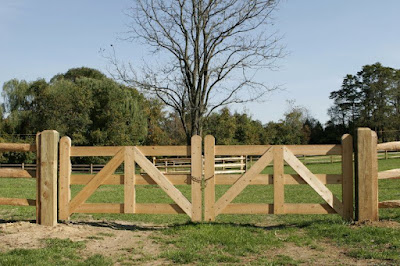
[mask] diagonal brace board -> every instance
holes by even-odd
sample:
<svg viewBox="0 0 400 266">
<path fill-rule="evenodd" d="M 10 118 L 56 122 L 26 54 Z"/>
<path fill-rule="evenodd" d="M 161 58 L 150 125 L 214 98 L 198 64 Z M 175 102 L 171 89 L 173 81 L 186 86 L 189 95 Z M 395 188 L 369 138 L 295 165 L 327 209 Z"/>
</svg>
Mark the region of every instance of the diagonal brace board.
<svg viewBox="0 0 400 266">
<path fill-rule="evenodd" d="M 134 150 L 134 156 L 137 163 L 163 190 L 167 193 L 167 195 L 171 197 L 186 214 L 190 217 L 192 217 L 192 205 L 187 199 L 153 164 L 141 153 L 139 149 L 135 147 Z"/>
<path fill-rule="evenodd" d="M 254 165 L 233 184 L 230 188 L 215 204 L 215 215 L 220 214 L 233 199 L 242 192 L 247 185 L 270 163 L 273 159 L 273 147 L 270 147 Z"/>
<path fill-rule="evenodd" d="M 301 178 L 315 190 L 337 213 L 341 215 L 343 214 L 343 205 L 336 196 L 334 196 L 332 192 L 303 164 L 300 161 L 287 147 L 284 147 L 284 160 L 299 174 Z"/>
<path fill-rule="evenodd" d="M 84 203 L 93 193 L 110 175 L 114 173 L 117 168 L 121 165 L 124 160 L 124 148 L 121 148 L 116 154 L 104 167 L 98 174 L 96 174 L 90 182 L 71 200 L 70 205 L 70 209 L 69 211 L 71 215 L 82 203 Z"/>
</svg>

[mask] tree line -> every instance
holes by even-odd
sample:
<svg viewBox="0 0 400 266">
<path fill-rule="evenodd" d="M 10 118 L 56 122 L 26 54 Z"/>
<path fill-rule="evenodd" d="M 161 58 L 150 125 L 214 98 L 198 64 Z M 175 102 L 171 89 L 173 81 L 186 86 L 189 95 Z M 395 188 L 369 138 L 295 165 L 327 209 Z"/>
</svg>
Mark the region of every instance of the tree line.
<svg viewBox="0 0 400 266">
<path fill-rule="evenodd" d="M 36 133 L 46 129 L 56 129 L 63 136 L 70 136 L 74 145 L 183 145 L 187 143 L 187 133 L 182 126 L 179 113 L 166 111 L 164 104 L 156 98 L 146 97 L 137 90 L 119 83 L 97 70 L 83 67 L 70 69 L 65 73 L 56 75 L 48 82 L 42 78 L 31 82 L 13 79 L 4 83 L 2 94 L 3 100 L 0 123 L 0 142 L 33 142 Z M 400 111 L 400 71 L 377 63 L 365 66 L 355 75 L 346 75 L 340 90 L 333 91 L 330 96 L 335 102 L 328 112 L 331 118 L 325 125 L 311 116 L 306 108 L 297 105 L 293 102 L 288 102 L 288 108 L 281 121 L 264 123 L 254 119 L 246 112 L 232 112 L 226 107 L 212 113 L 204 121 L 203 135 L 210 134 L 215 136 L 217 144 L 312 144 L 339 143 L 342 135 L 346 133 L 353 133 L 356 127 L 367 126 L 377 131 L 381 140 L 399 139 L 400 119 L 398 115 Z M 14 162 L 33 159 L 32 155 L 4 153 L 1 162 Z M 93 158 L 86 158 L 85 162 L 92 162 Z"/>
</svg>

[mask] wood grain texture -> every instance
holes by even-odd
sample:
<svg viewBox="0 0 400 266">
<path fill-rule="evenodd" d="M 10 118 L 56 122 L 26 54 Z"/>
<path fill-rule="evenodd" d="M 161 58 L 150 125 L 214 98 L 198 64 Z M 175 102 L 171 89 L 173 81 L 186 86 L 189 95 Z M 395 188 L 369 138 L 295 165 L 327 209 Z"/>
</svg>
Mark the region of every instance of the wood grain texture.
<svg viewBox="0 0 400 266">
<path fill-rule="evenodd" d="M 284 202 L 284 185 L 285 183 L 284 170 L 283 147 L 284 146 L 277 145 L 279 146 L 274 146 L 274 156 L 273 160 L 274 164 L 273 168 L 274 172 L 273 178 L 274 190 L 274 214 L 281 214 L 285 213 Z"/>
<path fill-rule="evenodd" d="M 342 190 L 343 216 L 343 218 L 349 221 L 353 220 L 354 217 L 353 212 L 353 153 L 353 139 L 350 134 L 343 135 L 341 140 L 342 148 L 342 173 L 343 177 Z"/>
<path fill-rule="evenodd" d="M 191 177 L 192 181 L 191 186 L 192 208 L 192 213 L 191 217 L 193 221 L 197 222 L 202 220 L 202 172 L 203 172 L 202 168 L 203 164 L 202 157 L 202 138 L 197 135 L 191 137 Z"/>
<path fill-rule="evenodd" d="M 216 145 L 215 148 L 216 152 L 215 152 L 217 156 L 251 155 L 255 156 L 264 154 L 266 150 L 268 150 L 272 145 Z M 296 155 L 341 155 L 342 151 L 341 150 L 341 145 L 285 145 L 290 150 Z"/>
<path fill-rule="evenodd" d="M 71 181 L 71 162 L 70 158 L 71 150 L 71 139 L 65 136 L 61 138 L 60 143 L 60 158 L 59 181 L 59 191 L 58 195 L 59 203 L 58 202 L 59 210 L 59 220 L 69 220 L 69 203 L 71 199 L 71 191 L 70 187 Z"/>
<path fill-rule="evenodd" d="M 400 208 L 400 200 L 391 200 L 387 201 L 379 202 L 379 208 Z"/>
<path fill-rule="evenodd" d="M 377 142 L 376 133 L 367 128 L 358 128 L 357 132 L 358 136 L 357 144 L 358 146 L 358 200 L 358 217 L 359 221 L 379 221 L 378 204 L 378 180 L 377 157 Z"/>
<path fill-rule="evenodd" d="M 184 214 L 185 212 L 176 204 L 164 204 L 142 203 L 137 203 L 135 207 L 136 214 Z M 79 206 L 75 211 L 77 213 L 124 213 L 124 204 L 114 203 L 84 203 Z"/>
<path fill-rule="evenodd" d="M 333 214 L 337 212 L 328 204 L 316 204 L 290 203 L 292 204 L 286 203 L 285 206 L 285 213 L 288 214 Z"/>
<path fill-rule="evenodd" d="M 140 152 L 140 150 L 135 147 L 134 149 L 135 159 L 138 165 L 158 184 L 167 194 L 169 196 L 179 205 L 181 209 L 183 209 L 188 216 L 192 217 L 192 205 L 186 198 L 167 178 Z"/>
<path fill-rule="evenodd" d="M 237 174 L 220 174 L 222 175 L 215 174 L 215 185 L 232 185 L 242 176 Z M 342 184 L 342 174 L 314 174 L 323 184 Z M 273 174 L 258 174 L 251 181 L 249 185 L 273 185 Z M 284 184 L 287 185 L 297 185 L 295 184 L 304 185 L 308 184 L 297 174 L 284 174 Z"/>
<path fill-rule="evenodd" d="M 400 151 L 400 142 L 398 141 L 396 142 L 390 142 L 377 144 L 377 150 L 380 151 Z"/>
<path fill-rule="evenodd" d="M 400 169 L 393 169 L 389 170 L 378 172 L 378 179 L 400 179 Z"/>
<path fill-rule="evenodd" d="M 40 135 L 40 197 L 40 218 L 40 224 L 48 226 L 55 226 L 57 223 L 57 181 L 58 159 L 58 155 L 59 133 L 53 130 L 44 130 Z"/>
<path fill-rule="evenodd" d="M 206 135 L 204 142 L 204 178 L 205 182 L 204 195 L 204 204 L 205 208 L 204 217 L 205 221 L 215 221 L 214 205 L 215 203 L 215 186 L 216 182 L 215 171 L 215 138 L 210 135 Z"/>
<path fill-rule="evenodd" d="M 34 170 L 27 170 L 11 168 L 0 168 L 0 178 L 36 178 L 36 171 Z"/>
<path fill-rule="evenodd" d="M 109 175 L 113 174 L 118 167 L 120 166 L 124 159 L 124 149 L 120 149 L 117 153 L 106 165 L 80 192 L 70 201 L 69 210 L 70 214 L 74 213 L 78 206 L 84 203 L 101 184 L 107 179 Z"/>
<path fill-rule="evenodd" d="M 323 183 L 306 167 L 302 164 L 298 158 L 289 150 L 285 146 L 284 151 L 284 158 L 287 163 L 318 193 L 338 214 L 343 215 L 343 205 Z"/>
<path fill-rule="evenodd" d="M 216 202 L 214 210 L 216 215 L 222 212 L 223 209 L 238 195 L 239 195 L 242 190 L 250 183 L 252 179 L 262 171 L 273 159 L 273 149 L 271 146 L 261 157 L 257 162 L 253 164 L 251 168 L 239 179 L 237 181 L 234 185 L 230 187 L 226 193 Z"/>
<path fill-rule="evenodd" d="M 0 152 L 34 152 L 37 150 L 36 145 L 20 143 L 0 143 Z"/>
<path fill-rule="evenodd" d="M 12 198 L 0 198 L 0 205 L 4 205 L 19 206 L 36 206 L 36 200 L 32 199 L 28 199 Z"/>
<path fill-rule="evenodd" d="M 124 160 L 124 213 L 135 213 L 136 194 L 135 191 L 135 165 L 134 152 L 133 147 L 126 147 L 125 149 Z"/>
<path fill-rule="evenodd" d="M 245 203 L 230 203 L 222 210 L 221 214 L 273 214 L 274 212 L 274 208 L 273 204 L 265 204 Z"/>
</svg>

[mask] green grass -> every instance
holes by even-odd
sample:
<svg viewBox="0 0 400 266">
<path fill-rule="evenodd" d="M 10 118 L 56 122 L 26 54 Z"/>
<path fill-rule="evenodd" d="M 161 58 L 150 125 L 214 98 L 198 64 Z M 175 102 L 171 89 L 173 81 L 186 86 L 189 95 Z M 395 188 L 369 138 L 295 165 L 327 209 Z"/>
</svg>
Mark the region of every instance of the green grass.
<svg viewBox="0 0 400 266">
<path fill-rule="evenodd" d="M 40 265 L 94 265 L 112 265 L 111 260 L 100 255 L 96 255 L 86 258 L 82 258 L 79 253 L 79 250 L 85 247 L 85 242 L 74 242 L 68 239 L 46 239 L 43 240 L 45 247 L 36 249 L 16 249 L 6 252 L 0 254 L 0 265 Z"/>
<path fill-rule="evenodd" d="M 212 264 L 221 263 L 246 263 L 264 265 L 294 265 L 305 262 L 289 254 L 284 253 L 272 255 L 266 251 L 281 249 L 289 242 L 293 245 L 323 252 L 330 252 L 322 247 L 322 242 L 342 249 L 345 256 L 358 259 L 374 259 L 386 264 L 400 264 L 400 230 L 396 228 L 371 226 L 357 226 L 346 223 L 337 215 L 219 215 L 215 223 L 192 224 L 186 215 L 104 214 L 73 214 L 72 220 L 92 219 L 107 220 L 122 220 L 137 223 L 165 224 L 170 226 L 165 229 L 154 231 L 152 235 L 154 241 L 161 245 L 161 251 L 159 255 L 143 257 L 140 262 L 147 262 L 161 258 L 171 262 L 180 264 L 189 263 Z M 52 263 L 56 256 L 68 265 L 91 264 L 106 264 L 110 261 L 102 257 L 80 258 L 78 248 L 73 245 L 80 245 L 84 243 L 75 243 L 65 244 L 61 247 L 55 243 L 53 247 L 45 249 L 23 250 L 14 250 L 0 255 L 0 265 L 17 265 L 25 261 L 19 258 L 25 258 L 34 265 L 40 265 L 41 262 Z M 35 198 L 35 181 L 26 179 L 13 179 L 1 178 L 0 183 L 0 197 Z M 323 203 L 322 199 L 307 185 L 285 185 L 285 201 L 289 203 Z M 254 185 L 247 188 L 233 201 L 245 203 L 273 203 L 273 186 L 258 186 Z M 151 185 L 137 186 L 137 203 L 174 203 L 159 187 Z M 123 186 L 115 185 L 103 185 L 90 198 L 88 202 L 104 202 L 123 203 Z M 35 209 L 31 207 L 0 206 L 0 220 L 35 220 Z M 379 180 L 379 201 L 400 199 L 400 180 Z M 341 172 L 341 163 L 308 164 L 307 166 L 313 173 L 322 173 L 337 174 Z M 380 219 L 400 222 L 400 209 L 380 209 Z M 379 160 L 379 171 L 400 168 L 400 159 L 391 159 L 387 160 Z M 190 200 L 190 186 L 182 185 L 176 187 Z M 341 185 L 328 185 L 334 194 L 341 198 Z M 219 197 L 230 187 L 226 185 L 216 186 L 216 196 Z M 75 184 L 72 188 L 73 197 L 83 187 Z M 94 235 L 87 239 L 101 239 L 104 235 Z M 272 167 L 267 167 L 262 173 L 272 173 Z M 285 167 L 285 173 L 295 173 L 290 167 Z"/>
</svg>

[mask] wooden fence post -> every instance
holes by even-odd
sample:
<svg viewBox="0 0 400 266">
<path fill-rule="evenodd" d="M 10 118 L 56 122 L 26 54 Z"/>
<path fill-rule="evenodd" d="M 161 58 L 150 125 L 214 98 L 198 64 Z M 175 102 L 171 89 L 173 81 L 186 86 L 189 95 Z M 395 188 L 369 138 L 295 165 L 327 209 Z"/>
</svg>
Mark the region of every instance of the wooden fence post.
<svg viewBox="0 0 400 266">
<path fill-rule="evenodd" d="M 40 225 L 55 226 L 57 223 L 57 179 L 58 157 L 58 153 L 59 133 L 54 130 L 46 130 L 40 133 L 40 205 Z"/>
<path fill-rule="evenodd" d="M 66 136 L 61 138 L 60 143 L 60 161 L 59 184 L 59 190 L 58 194 L 59 202 L 58 204 L 59 208 L 59 220 L 68 220 L 70 215 L 69 212 L 69 203 L 71 199 L 70 181 L 71 175 L 71 162 L 70 158 L 71 152 L 71 139 Z"/>
<path fill-rule="evenodd" d="M 376 133 L 368 128 L 358 128 L 357 132 L 358 138 L 357 142 L 358 172 L 358 221 L 375 221 L 379 220 L 378 205 L 378 175 L 377 152 L 377 137 Z"/>
<path fill-rule="evenodd" d="M 353 161 L 353 139 L 350 134 L 343 135 L 341 140 L 342 148 L 342 178 L 343 176 L 342 185 L 342 191 L 343 213 L 343 218 L 347 220 L 353 220 Z"/>
<path fill-rule="evenodd" d="M 202 138 L 197 135 L 191 137 L 191 183 L 192 205 L 192 221 L 201 221 L 202 219 L 202 164 L 203 166 L 202 159 Z"/>
<path fill-rule="evenodd" d="M 215 221 L 215 213 L 214 209 L 215 199 L 215 138 L 208 134 L 205 138 L 204 150 L 205 160 L 204 164 L 205 170 L 204 169 L 205 188 L 204 192 L 205 202 L 205 221 Z"/>
</svg>

